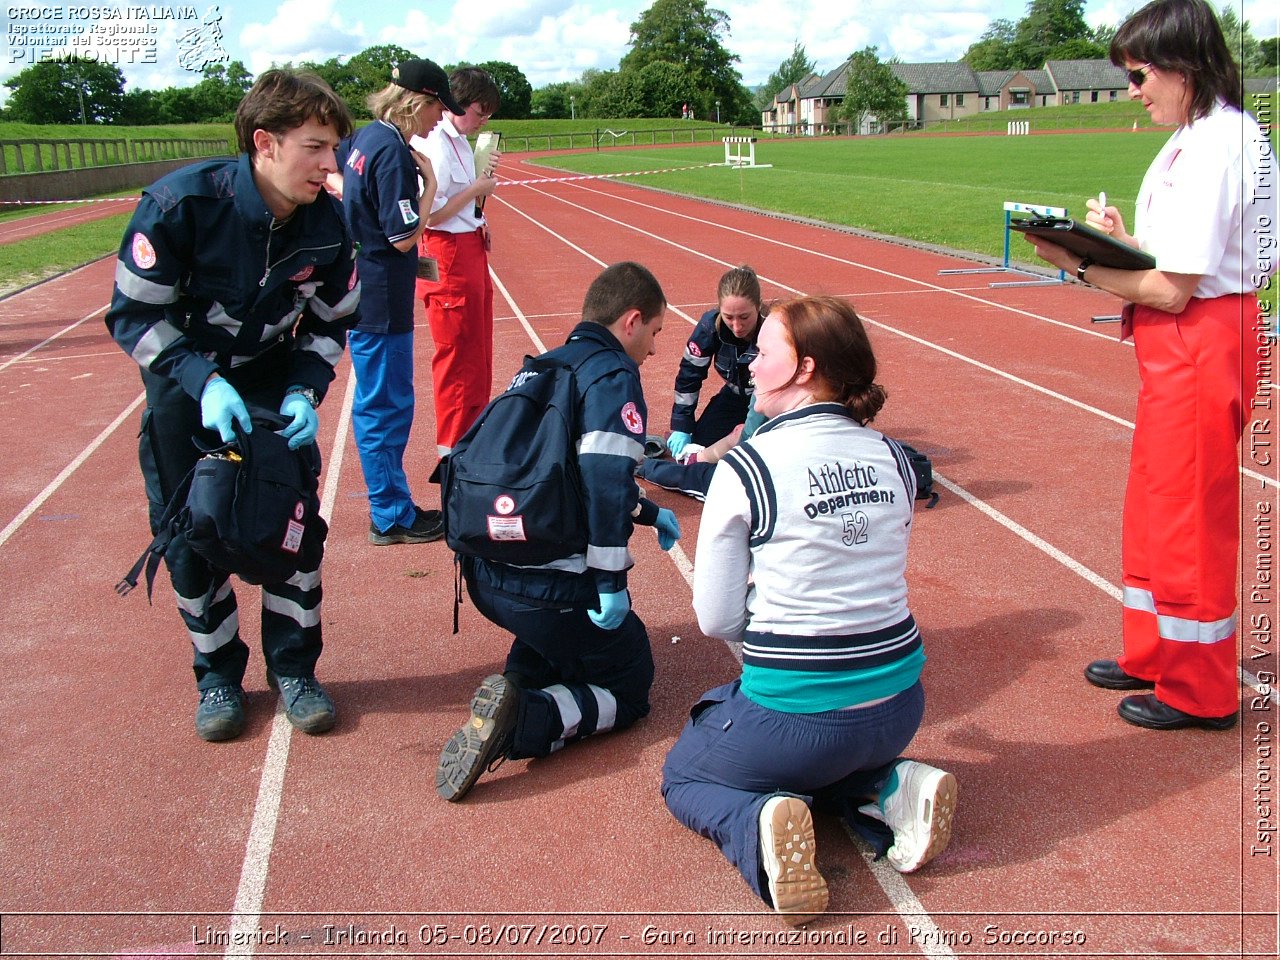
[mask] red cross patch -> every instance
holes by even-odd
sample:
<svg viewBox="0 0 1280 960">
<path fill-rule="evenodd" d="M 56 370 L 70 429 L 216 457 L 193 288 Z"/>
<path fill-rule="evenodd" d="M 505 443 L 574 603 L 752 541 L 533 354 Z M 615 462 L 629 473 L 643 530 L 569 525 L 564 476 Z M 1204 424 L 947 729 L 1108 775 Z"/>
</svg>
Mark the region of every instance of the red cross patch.
<svg viewBox="0 0 1280 960">
<path fill-rule="evenodd" d="M 144 269 L 151 269 L 157 264 L 157 254 L 152 244 L 147 236 L 140 231 L 133 235 L 131 246 L 132 257 L 136 265 Z"/>
<path fill-rule="evenodd" d="M 642 434 L 644 429 L 643 419 L 639 413 L 637 408 L 634 402 L 629 402 L 622 408 L 621 417 L 624 424 L 629 431 L 635 434 Z"/>
</svg>

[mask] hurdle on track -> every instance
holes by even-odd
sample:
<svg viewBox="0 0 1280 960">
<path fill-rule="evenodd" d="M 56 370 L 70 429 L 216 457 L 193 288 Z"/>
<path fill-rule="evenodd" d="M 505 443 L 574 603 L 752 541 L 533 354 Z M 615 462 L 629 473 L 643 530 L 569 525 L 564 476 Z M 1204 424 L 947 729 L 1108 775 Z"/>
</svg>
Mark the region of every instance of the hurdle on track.
<svg viewBox="0 0 1280 960">
<path fill-rule="evenodd" d="M 725 158 L 723 164 L 714 164 L 729 167 L 759 169 L 770 168 L 773 164 L 757 164 L 755 158 L 755 145 L 757 141 L 757 137 L 739 136 L 729 136 L 722 138 L 725 151 Z"/>
<path fill-rule="evenodd" d="M 1010 201 L 1003 203 L 1004 217 L 1004 244 L 1002 265 L 979 268 L 955 269 L 944 269 L 939 271 L 939 275 L 952 274 L 1017 273 L 1036 278 L 1032 280 L 993 282 L 988 286 L 993 288 L 1031 286 L 1057 285 L 1065 282 L 1065 272 L 1059 271 L 1057 278 L 1046 278 L 1027 269 L 1011 266 L 1010 261 L 1011 213 L 1033 213 L 1041 216 L 1058 217 L 1067 217 L 1067 209 L 1042 205 Z"/>
</svg>

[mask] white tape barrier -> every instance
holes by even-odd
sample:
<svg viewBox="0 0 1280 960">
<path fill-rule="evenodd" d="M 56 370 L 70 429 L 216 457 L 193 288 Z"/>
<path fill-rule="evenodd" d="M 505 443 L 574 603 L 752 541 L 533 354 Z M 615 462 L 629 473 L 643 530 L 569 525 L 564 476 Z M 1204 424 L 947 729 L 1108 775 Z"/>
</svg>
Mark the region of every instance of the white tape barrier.
<svg viewBox="0 0 1280 960">
<path fill-rule="evenodd" d="M 722 165 L 715 163 L 702 164 L 651 170 L 609 174 L 571 176 L 567 177 L 553 177 L 533 179 L 500 181 L 498 185 L 503 186 L 536 185 L 552 183 L 612 179 L 678 172 L 716 167 Z"/>
<path fill-rule="evenodd" d="M 38 205 L 86 203 L 133 203 L 141 198 L 134 196 L 130 197 L 104 198 L 51 200 L 6 200 L 0 201 L 0 205 Z"/>
</svg>

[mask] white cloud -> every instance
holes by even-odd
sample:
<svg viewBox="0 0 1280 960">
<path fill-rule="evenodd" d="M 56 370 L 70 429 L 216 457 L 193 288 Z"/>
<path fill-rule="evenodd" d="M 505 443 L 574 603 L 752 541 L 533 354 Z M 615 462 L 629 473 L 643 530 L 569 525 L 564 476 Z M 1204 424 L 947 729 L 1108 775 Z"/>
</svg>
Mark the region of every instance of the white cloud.
<svg viewBox="0 0 1280 960">
<path fill-rule="evenodd" d="M 532 36 L 546 19 L 559 20 L 578 10 L 570 0 L 504 0 L 484 4 L 477 9 L 475 0 L 459 0 L 454 9 L 450 32 L 455 34 L 454 24 L 478 38 L 500 41 L 507 39 Z"/>
<path fill-rule="evenodd" d="M 817 62 L 819 72 L 830 70 L 857 50 L 870 45 L 876 46 L 882 58 L 898 57 L 906 61 L 932 61 L 958 58 L 995 16 L 1005 15 L 988 0 L 920 0 L 909 6 L 897 0 L 866 0 L 855 7 L 836 9 L 826 0 L 750 0 L 719 5 L 732 15 L 731 34 L 724 44 L 741 57 L 738 67 L 747 85 L 762 83 L 790 55 L 796 39 L 804 46 L 807 57 Z"/>
<path fill-rule="evenodd" d="M 348 23 L 335 8 L 335 0 L 284 0 L 276 9 L 275 16 L 268 22 L 249 22 L 238 33 L 240 56 L 232 55 L 232 59 L 242 59 L 251 73 L 257 74 L 276 63 L 309 61 L 320 62 L 336 56 L 350 56 L 370 45 L 365 40 L 363 23 Z"/>
<path fill-rule="evenodd" d="M 534 87 L 576 79 L 586 69 L 614 70 L 626 52 L 632 18 L 617 10 L 594 12 L 583 6 L 575 6 L 556 17 L 544 17 L 533 35 L 527 38 L 508 38 L 500 44 L 500 58 L 519 64 Z"/>
<path fill-rule="evenodd" d="M 418 10 L 407 12 L 400 23 L 380 29 L 377 43 L 396 43 L 443 64 L 461 61 L 480 62 L 497 59 L 518 65 L 533 87 L 576 79 L 586 68 L 613 69 L 625 53 L 632 17 L 620 9 L 595 10 L 590 6 L 558 0 L 525 0 L 510 7 L 495 3 L 496 12 L 482 16 L 463 15 L 464 4 L 475 0 L 463 0 L 445 31 L 437 21 Z"/>
</svg>

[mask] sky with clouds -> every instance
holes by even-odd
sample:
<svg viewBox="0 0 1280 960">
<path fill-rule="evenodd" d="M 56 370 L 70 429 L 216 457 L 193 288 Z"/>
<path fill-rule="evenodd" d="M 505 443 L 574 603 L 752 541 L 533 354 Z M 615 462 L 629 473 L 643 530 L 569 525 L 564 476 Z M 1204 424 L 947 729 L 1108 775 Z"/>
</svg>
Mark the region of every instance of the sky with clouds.
<svg viewBox="0 0 1280 960">
<path fill-rule="evenodd" d="M 58 44 L 69 42 L 121 67 L 128 89 L 188 86 L 198 81 L 200 64 L 224 52 L 256 74 L 274 64 L 347 57 L 376 44 L 393 43 L 440 62 L 503 60 L 519 66 L 534 87 L 578 78 L 588 68 L 613 69 L 628 49 L 629 27 L 653 0 L 423 0 L 403 4 L 362 0 L 221 0 L 215 5 L 203 0 L 155 4 L 52 0 L 6 0 L 0 25 L 7 41 L 0 81 L 13 76 Z M 729 30 L 721 43 L 740 58 L 737 67 L 747 86 L 763 83 L 799 42 L 821 71 L 831 70 L 856 49 L 876 44 L 882 57 L 922 62 L 958 59 L 996 17 L 1018 20 L 1026 13 L 1027 0 L 864 0 L 843 5 L 827 0 L 710 0 L 709 5 L 729 14 Z M 1255 37 L 1280 33 L 1275 0 L 1227 0 L 1252 23 Z M 1087 0 L 1085 14 L 1090 24 L 1118 23 L 1140 0 Z"/>
</svg>

